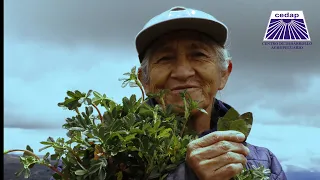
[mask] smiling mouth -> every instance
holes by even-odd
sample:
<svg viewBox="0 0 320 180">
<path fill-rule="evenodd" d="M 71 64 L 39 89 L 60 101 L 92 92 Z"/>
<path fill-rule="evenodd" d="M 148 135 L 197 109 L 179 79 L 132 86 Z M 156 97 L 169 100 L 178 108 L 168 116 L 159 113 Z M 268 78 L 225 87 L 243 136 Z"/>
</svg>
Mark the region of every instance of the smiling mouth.
<svg viewBox="0 0 320 180">
<path fill-rule="evenodd" d="M 189 94 L 191 92 L 199 89 L 199 87 L 191 86 L 189 87 L 178 87 L 171 89 L 171 93 L 176 94 L 181 93 L 185 91 L 187 91 Z"/>
</svg>

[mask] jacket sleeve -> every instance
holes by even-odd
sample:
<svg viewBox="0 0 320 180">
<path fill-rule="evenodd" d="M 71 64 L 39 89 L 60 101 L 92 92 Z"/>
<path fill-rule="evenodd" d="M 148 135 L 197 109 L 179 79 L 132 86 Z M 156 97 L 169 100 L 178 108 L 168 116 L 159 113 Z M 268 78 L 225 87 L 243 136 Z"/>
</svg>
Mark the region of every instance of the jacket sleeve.
<svg viewBox="0 0 320 180">
<path fill-rule="evenodd" d="M 272 180 L 287 180 L 287 178 L 283 169 L 279 161 L 275 155 L 269 150 L 270 158 L 271 161 L 270 166 L 271 175 L 270 178 Z"/>
</svg>

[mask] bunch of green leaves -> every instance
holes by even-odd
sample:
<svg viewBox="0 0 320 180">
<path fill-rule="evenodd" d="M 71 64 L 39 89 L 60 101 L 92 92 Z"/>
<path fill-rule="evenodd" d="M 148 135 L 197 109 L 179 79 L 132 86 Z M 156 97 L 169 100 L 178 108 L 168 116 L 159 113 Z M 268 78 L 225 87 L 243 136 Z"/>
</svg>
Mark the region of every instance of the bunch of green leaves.
<svg viewBox="0 0 320 180">
<path fill-rule="evenodd" d="M 40 143 L 45 146 L 38 151 L 42 151 L 48 148 L 53 148 L 54 154 L 47 153 L 42 159 L 34 154 L 32 148 L 27 146 L 26 150 L 10 150 L 5 152 L 23 151 L 25 153 L 19 158 L 24 168 L 16 175 L 21 175 L 23 172 L 26 178 L 30 177 L 30 169 L 36 164 L 45 165 L 55 172 L 53 176 L 56 179 L 75 179 L 79 180 L 90 179 L 94 180 L 117 179 L 130 179 L 134 180 L 149 179 L 165 179 L 169 173 L 185 160 L 186 149 L 189 142 L 197 138 L 196 133 L 186 127 L 192 110 L 197 109 L 205 113 L 205 110 L 199 108 L 198 103 L 190 98 L 186 92 L 180 93 L 184 103 L 184 114 L 180 115 L 173 113 L 173 106 L 164 104 L 164 99 L 165 91 L 161 91 L 155 94 L 150 94 L 149 97 L 160 99 L 160 105 L 151 106 L 146 103 L 142 86 L 137 77 L 135 66 L 129 73 L 124 73 L 128 77 L 123 79 L 123 87 L 129 84 L 132 87 L 139 87 L 142 93 L 142 97 L 138 99 L 135 95 L 128 97 L 123 97 L 121 105 L 107 97 L 107 95 L 90 90 L 86 93 L 78 91 L 67 91 L 67 96 L 64 101 L 58 104 L 61 107 L 75 112 L 74 116 L 66 118 L 66 123 L 62 126 L 67 132 L 67 139 L 63 138 L 54 139 L 50 137 L 47 140 Z M 219 120 L 218 125 L 218 130 L 227 130 L 231 129 L 240 131 L 247 135 L 249 134 L 252 122 L 252 115 L 248 113 L 240 115 L 232 108 L 224 117 Z M 242 180 L 249 176 L 252 180 L 251 175 L 261 170 L 246 170 L 235 178 Z M 53 159 L 57 162 L 62 162 L 63 166 L 62 171 L 57 167 L 57 163 L 53 165 L 51 163 Z M 83 111 L 79 111 L 82 107 Z M 102 113 L 100 109 L 104 110 Z"/>
<path fill-rule="evenodd" d="M 258 167 L 253 166 L 252 169 L 244 169 L 242 172 L 232 179 L 233 180 L 269 180 L 270 178 L 269 179 L 271 172 L 270 170 L 265 168 L 265 167 L 261 165 Z"/>
<path fill-rule="evenodd" d="M 118 104 L 103 94 L 90 90 L 86 94 L 77 90 L 67 92 L 67 96 L 64 101 L 58 104 L 59 106 L 69 110 L 75 111 L 75 116 L 66 118 L 66 122 L 62 127 L 67 130 L 68 139 L 60 138 L 56 140 L 50 138 L 40 143 L 46 146 L 39 150 L 42 151 L 49 148 L 54 148 L 54 154 L 46 153 L 43 159 L 38 158 L 29 147 L 23 151 L 30 154 L 26 157 L 21 157 L 21 162 L 24 166 L 20 174 L 24 171 L 25 177 L 29 177 L 30 171 L 34 164 L 46 165 L 55 171 L 54 178 L 57 179 L 163 179 L 184 160 L 187 144 L 197 136 L 190 135 L 180 136 L 186 128 L 185 127 L 191 111 L 195 108 L 197 108 L 196 103 L 186 98 L 186 93 L 181 94 L 182 98 L 185 98 L 185 109 L 187 113 L 183 116 L 178 116 L 172 112 L 173 107 L 170 105 L 164 107 L 160 105 L 152 107 L 147 104 L 143 98 L 137 99 L 134 94 L 130 98 L 124 97 L 121 104 Z M 123 74 L 128 76 L 124 81 L 124 86 L 128 84 L 132 87 L 142 87 L 136 76 L 134 68 L 130 73 Z M 63 168 L 61 172 L 57 169 L 56 165 L 51 165 L 50 160 L 63 161 Z M 153 95 L 163 101 L 164 92 L 162 91 Z M 97 110 L 98 116 L 93 114 L 94 110 Z M 102 114 L 100 111 L 101 108 L 105 110 Z M 83 108 L 84 112 L 79 111 Z"/>
</svg>

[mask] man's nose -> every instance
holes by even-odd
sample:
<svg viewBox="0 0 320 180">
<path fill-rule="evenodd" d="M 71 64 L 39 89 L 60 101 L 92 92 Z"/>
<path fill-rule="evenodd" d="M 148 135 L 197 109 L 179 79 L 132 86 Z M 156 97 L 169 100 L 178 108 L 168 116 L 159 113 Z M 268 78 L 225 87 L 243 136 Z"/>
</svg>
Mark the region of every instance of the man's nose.
<svg viewBox="0 0 320 180">
<path fill-rule="evenodd" d="M 179 80 L 186 80 L 191 77 L 195 75 L 195 73 L 194 69 L 185 54 L 178 54 L 174 64 L 173 70 L 171 74 L 171 77 Z"/>
</svg>

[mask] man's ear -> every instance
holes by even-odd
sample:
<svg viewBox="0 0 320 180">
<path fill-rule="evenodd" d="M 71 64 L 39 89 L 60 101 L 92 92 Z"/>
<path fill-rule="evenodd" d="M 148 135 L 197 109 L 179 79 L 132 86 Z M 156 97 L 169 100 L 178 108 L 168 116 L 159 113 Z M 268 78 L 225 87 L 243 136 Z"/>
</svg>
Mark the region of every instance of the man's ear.
<svg viewBox="0 0 320 180">
<path fill-rule="evenodd" d="M 141 82 L 146 94 L 149 92 L 149 86 L 144 77 L 143 78 L 143 73 L 141 67 L 139 67 L 138 72 L 138 78 L 140 82 Z"/>
<path fill-rule="evenodd" d="M 220 85 L 218 89 L 219 90 L 225 89 L 224 88 L 228 80 L 229 76 L 230 75 L 232 71 L 233 65 L 231 60 L 229 60 L 228 66 L 227 70 L 221 72 L 221 78 Z"/>
</svg>

